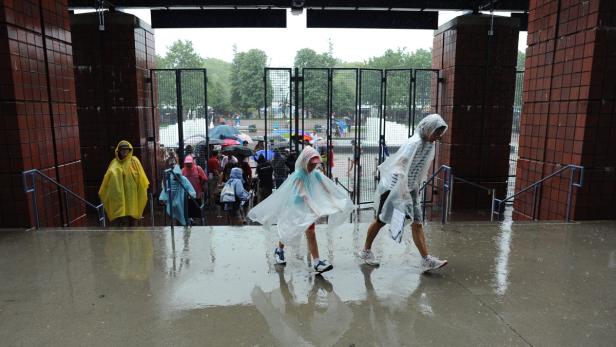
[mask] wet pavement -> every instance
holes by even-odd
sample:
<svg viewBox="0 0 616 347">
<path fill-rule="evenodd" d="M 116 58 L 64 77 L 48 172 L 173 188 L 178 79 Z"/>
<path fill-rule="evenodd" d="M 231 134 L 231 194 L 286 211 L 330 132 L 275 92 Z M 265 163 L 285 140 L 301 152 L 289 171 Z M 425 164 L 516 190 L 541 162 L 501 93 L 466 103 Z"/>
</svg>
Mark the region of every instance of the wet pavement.
<svg viewBox="0 0 616 347">
<path fill-rule="evenodd" d="M 258 227 L 197 227 L 172 231 L 168 229 L 15 231 L 0 233 L 0 342 L 4 346 L 113 346 L 307 346 L 514 345 L 610 346 L 616 339 L 616 222 L 595 222 L 576 224 L 517 224 L 510 226 L 471 223 L 427 226 L 427 236 L 432 254 L 450 259 L 450 265 L 432 275 L 419 274 L 419 256 L 407 232 L 401 245 L 391 240 L 383 229 L 375 243 L 374 251 L 383 264 L 377 268 L 362 266 L 352 253 L 362 246 L 367 224 L 347 225 L 333 232 L 317 226 L 321 256 L 333 262 L 335 268 L 321 277 L 309 274 L 305 240 L 287 248 L 288 266 L 280 269 L 271 264 L 275 234 Z"/>
</svg>

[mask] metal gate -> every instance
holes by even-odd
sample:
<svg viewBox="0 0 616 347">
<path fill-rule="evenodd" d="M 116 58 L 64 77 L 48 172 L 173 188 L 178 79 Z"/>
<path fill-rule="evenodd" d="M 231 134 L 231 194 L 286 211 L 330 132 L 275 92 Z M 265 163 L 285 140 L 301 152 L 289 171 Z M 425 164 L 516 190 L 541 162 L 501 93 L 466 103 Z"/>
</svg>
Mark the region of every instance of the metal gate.
<svg viewBox="0 0 616 347">
<path fill-rule="evenodd" d="M 207 161 L 209 140 L 208 135 L 208 126 L 211 121 L 207 105 L 207 69 L 151 69 L 151 87 L 154 100 L 152 117 L 156 117 L 154 124 L 158 124 L 159 130 L 158 146 L 163 151 L 162 155 L 166 163 L 171 151 L 175 151 L 181 161 L 188 154 L 193 154 L 199 165 L 204 167 Z M 160 174 L 164 168 L 156 167 Z"/>
<path fill-rule="evenodd" d="M 393 154 L 414 132 L 415 125 L 428 114 L 438 112 L 439 84 L 439 71 L 432 69 L 390 69 L 326 68 L 305 68 L 301 70 L 288 68 L 266 68 L 264 75 L 264 124 L 262 133 L 265 148 L 274 152 L 275 156 L 285 156 L 285 152 L 292 157 L 307 143 L 312 144 L 322 155 L 326 174 L 349 192 L 357 205 L 371 204 L 378 179 L 377 167 L 389 154 Z M 284 167 L 278 165 L 279 169 L 285 171 Z"/>
</svg>

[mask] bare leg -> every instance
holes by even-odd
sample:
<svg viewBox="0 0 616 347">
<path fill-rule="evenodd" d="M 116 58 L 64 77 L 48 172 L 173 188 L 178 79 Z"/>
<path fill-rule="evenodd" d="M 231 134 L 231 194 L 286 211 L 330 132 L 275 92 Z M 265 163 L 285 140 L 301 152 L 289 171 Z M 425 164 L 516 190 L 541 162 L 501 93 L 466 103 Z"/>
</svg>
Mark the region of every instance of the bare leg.
<svg viewBox="0 0 616 347">
<path fill-rule="evenodd" d="M 426 257 L 428 254 L 428 249 L 426 244 L 425 237 L 422 224 L 418 223 L 413 223 L 412 226 L 412 232 L 413 240 L 420 253 L 422 257 Z"/>
<path fill-rule="evenodd" d="M 317 242 L 315 232 L 315 225 L 313 224 L 306 230 L 306 234 L 308 245 L 309 250 L 311 254 L 313 260 L 319 258 L 319 254 Z"/>
<path fill-rule="evenodd" d="M 371 249 L 373 241 L 374 241 L 380 230 L 385 224 L 381 222 L 377 219 L 375 219 L 370 225 L 366 236 L 365 247 L 363 247 L 367 250 Z"/>
</svg>

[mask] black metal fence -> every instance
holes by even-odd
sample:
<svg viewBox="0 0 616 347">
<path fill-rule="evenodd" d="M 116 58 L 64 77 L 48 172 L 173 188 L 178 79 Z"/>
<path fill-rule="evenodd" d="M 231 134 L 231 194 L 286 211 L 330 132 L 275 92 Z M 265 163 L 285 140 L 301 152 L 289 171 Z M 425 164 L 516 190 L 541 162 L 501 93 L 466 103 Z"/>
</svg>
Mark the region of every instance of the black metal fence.
<svg viewBox="0 0 616 347">
<path fill-rule="evenodd" d="M 513 112 L 512 132 L 510 146 L 510 156 L 509 175 L 507 187 L 507 192 L 506 196 L 510 196 L 514 194 L 517 163 L 518 157 L 520 127 L 520 123 L 522 111 L 522 100 L 524 77 L 524 71 L 516 71 L 516 82 L 514 98 Z M 507 203 L 512 206 L 513 200 Z"/>
<path fill-rule="evenodd" d="M 157 102 L 153 103 L 154 107 L 153 112 L 159 115 L 159 145 L 165 151 L 164 155 L 165 161 L 170 157 L 170 151 L 176 151 L 181 161 L 188 154 L 193 154 L 200 165 L 205 167 L 208 150 L 208 130 L 210 123 L 216 121 L 209 116 L 207 101 L 207 69 L 151 69 L 152 84 Z"/>
<path fill-rule="evenodd" d="M 266 148 L 284 156 L 293 155 L 307 144 L 311 144 L 321 153 L 326 173 L 349 191 L 358 205 L 372 203 L 378 179 L 377 167 L 388 155 L 395 152 L 414 131 L 415 125 L 428 114 L 438 111 L 438 89 L 438 70 L 424 69 L 393 69 L 389 70 L 346 68 L 305 68 L 301 70 L 284 68 L 266 68 L 264 74 L 265 106 L 263 110 L 265 120 L 253 119 L 249 126 L 254 129 Z"/>
</svg>

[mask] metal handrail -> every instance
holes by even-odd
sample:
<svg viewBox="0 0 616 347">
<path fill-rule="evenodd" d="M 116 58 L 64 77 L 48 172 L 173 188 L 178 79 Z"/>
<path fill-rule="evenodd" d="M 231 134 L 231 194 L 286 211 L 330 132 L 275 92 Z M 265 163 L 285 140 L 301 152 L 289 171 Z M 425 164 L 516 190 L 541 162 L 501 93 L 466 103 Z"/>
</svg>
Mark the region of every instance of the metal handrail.
<svg viewBox="0 0 616 347">
<path fill-rule="evenodd" d="M 572 164 L 568 164 L 549 175 L 535 182 L 510 196 L 503 199 L 494 199 L 494 202 L 491 213 L 496 214 L 501 218 L 504 212 L 504 207 L 505 203 L 512 200 L 519 195 L 528 191 L 534 189 L 533 207 L 532 216 L 533 220 L 536 220 L 537 211 L 537 199 L 538 191 L 544 182 L 557 175 L 561 176 L 562 172 L 567 170 L 571 170 L 571 174 L 569 180 L 569 187 L 567 199 L 567 207 L 565 219 L 566 222 L 570 222 L 570 212 L 573 186 L 579 188 L 583 186 L 584 176 L 584 167 L 582 166 Z M 575 183 L 573 179 L 576 171 L 579 171 L 578 179 Z"/>
<path fill-rule="evenodd" d="M 67 187 L 58 182 L 52 178 L 46 175 L 36 168 L 22 172 L 22 175 L 24 187 L 24 191 L 26 194 L 33 193 L 32 206 L 35 213 L 35 228 L 40 230 L 40 221 L 36 190 L 36 182 L 34 176 L 38 175 L 52 183 L 63 192 L 66 207 L 68 211 L 68 195 L 70 195 L 83 203 L 97 211 L 99 224 L 105 228 L 106 224 L 103 204 L 96 205 L 86 200 L 72 191 Z M 70 218 L 67 218 L 67 226 L 70 226 Z"/>
<path fill-rule="evenodd" d="M 446 224 L 448 212 L 450 206 L 449 199 L 449 191 L 452 186 L 452 168 L 446 165 L 441 165 L 423 184 L 419 190 L 422 191 L 423 189 L 422 213 L 423 220 L 425 220 L 426 193 L 427 185 L 435 186 L 434 181 L 436 180 L 439 173 L 444 172 L 446 178 L 442 180 L 444 194 L 441 200 L 441 223 Z"/>
<path fill-rule="evenodd" d="M 458 176 L 452 175 L 453 182 L 454 181 L 458 181 L 463 183 L 468 184 L 476 188 L 484 190 L 488 192 L 488 195 L 490 195 L 492 200 L 491 203 L 491 209 L 494 207 L 496 196 L 495 188 L 489 188 L 473 182 L 462 178 Z M 453 199 L 453 195 L 454 185 L 452 184 L 450 191 L 449 190 L 450 195 L 449 199 L 450 205 L 450 207 L 452 203 Z M 494 218 L 494 214 L 492 212 L 490 216 L 490 221 L 492 222 Z M 448 212 L 451 213 L 451 207 L 450 208 Z"/>
<path fill-rule="evenodd" d="M 459 181 L 473 186 L 480 189 L 485 190 L 489 193 L 491 193 L 494 189 L 486 187 L 481 185 L 454 175 L 453 178 L 454 181 Z"/>
<path fill-rule="evenodd" d="M 352 194 L 352 192 L 345 186 L 344 185 L 344 184 L 340 182 L 338 177 L 335 178 L 335 183 L 341 186 L 347 193 Z"/>
</svg>

